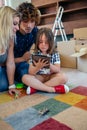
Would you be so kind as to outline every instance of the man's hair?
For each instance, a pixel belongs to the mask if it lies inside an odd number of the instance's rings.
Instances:
[[[32,20],[30,21],[35,21],[35,23],[37,26],[40,22],[40,16],[41,16],[40,12],[32,3],[24,2],[20,4],[17,9],[18,12],[21,13],[21,17],[20,22],[23,21],[27,21]]]

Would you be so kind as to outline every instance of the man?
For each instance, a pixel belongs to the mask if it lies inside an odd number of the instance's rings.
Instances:
[[[30,52],[29,52],[34,42],[35,44],[36,37],[38,30],[37,25],[39,24],[40,20],[40,14],[39,10],[31,3],[25,2],[21,4],[20,4],[18,8],[17,7],[17,11],[21,14],[21,17],[19,27],[19,31],[17,31],[16,36],[16,40],[14,48],[14,52],[16,67],[15,76],[15,80],[19,82],[24,82],[22,83],[26,82],[26,85],[28,85],[27,82],[28,74],[28,70],[29,66],[28,61],[30,57]],[[24,75],[27,75],[27,78],[25,78],[26,76]]]

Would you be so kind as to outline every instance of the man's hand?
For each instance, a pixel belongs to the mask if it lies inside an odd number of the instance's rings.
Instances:
[[[21,57],[25,60],[23,61],[28,61],[30,58],[30,54],[31,56],[30,52],[26,51],[28,52],[24,53],[25,54]]]

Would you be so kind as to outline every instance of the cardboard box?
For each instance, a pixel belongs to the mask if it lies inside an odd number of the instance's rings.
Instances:
[[[57,49],[60,55],[61,65],[61,67],[70,68],[76,69],[77,67],[77,58],[75,57],[71,57],[71,54],[75,53],[75,47],[76,41],[74,40],[70,40],[72,41],[62,42],[58,42],[57,45]]]
[[[77,41],[76,39],[76,43],[75,50],[76,52],[70,56],[77,57],[77,68],[78,70],[83,72],[87,72],[87,40],[82,40],[84,41],[81,40]]]
[[[87,40],[83,39],[79,40],[75,40],[76,44],[75,45],[75,51],[77,52],[82,48],[83,48],[87,47]]]
[[[70,56],[76,57],[79,57],[83,55],[87,54],[87,40],[76,40],[75,47],[75,53]]]
[[[73,30],[74,38],[77,39],[87,39],[87,27],[83,28],[78,28]]]
[[[77,58],[77,68],[78,70],[83,72],[87,72],[87,54],[85,55],[84,55],[80,57]]]

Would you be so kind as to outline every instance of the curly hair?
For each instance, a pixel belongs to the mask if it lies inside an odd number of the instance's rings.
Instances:
[[[20,14],[21,12],[21,17],[20,22],[23,21],[27,21],[32,20],[30,21],[35,21],[35,23],[37,26],[40,22],[40,16],[41,16],[40,12],[32,3],[24,2],[18,6],[17,10]]]

